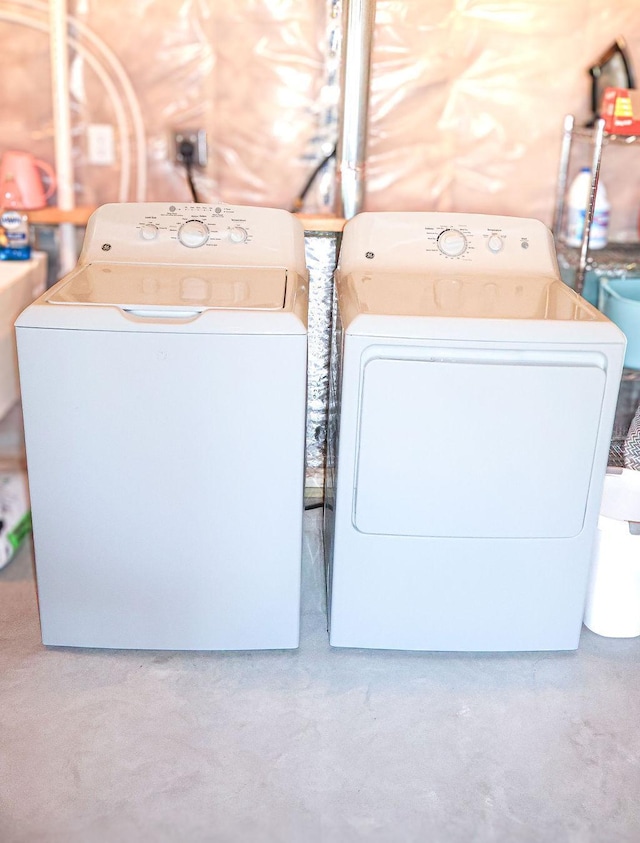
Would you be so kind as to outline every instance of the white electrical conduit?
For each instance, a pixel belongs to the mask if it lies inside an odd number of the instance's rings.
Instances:
[[[139,103],[128,76],[119,60],[110,48],[83,22],[68,14],[67,19],[77,30],[100,54],[122,87],[123,92],[130,111],[132,126],[136,142],[136,199],[141,202],[146,200],[147,163],[146,150],[146,133]],[[47,4],[38,0],[10,0],[19,5],[43,12],[47,11]]]
[[[68,44],[67,0],[50,0],[49,29],[50,61],[55,149],[55,158],[58,207],[64,211],[72,210],[75,206],[74,176],[72,154],[71,120],[68,71],[69,67]],[[59,250],[59,273],[63,276],[72,270],[77,262],[78,256],[74,225],[67,223],[61,223],[58,228]]]
[[[131,162],[130,155],[129,134],[126,113],[114,84],[97,59],[79,42],[71,36],[68,36],[68,42],[87,62],[104,86],[113,104],[120,139],[121,157],[121,166],[119,192],[120,201],[127,201],[129,197]],[[16,13],[0,10],[0,20],[29,27],[49,35],[49,27],[46,23],[32,19]]]

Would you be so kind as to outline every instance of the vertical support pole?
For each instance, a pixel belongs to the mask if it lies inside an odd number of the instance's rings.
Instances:
[[[370,69],[376,0],[344,0],[343,20],[344,24],[341,87],[342,95],[337,153],[336,215],[349,219],[359,212],[363,205],[366,185],[365,170],[369,103]]]
[[[560,160],[558,171],[556,194],[556,201],[552,226],[552,231],[557,241],[561,236],[568,176],[568,170],[572,144],[575,119],[572,115],[567,115],[564,121]]]
[[[591,171],[591,181],[589,198],[586,210],[582,242],[580,252],[579,263],[575,281],[575,291],[582,294],[587,270],[589,242],[595,207],[596,196],[599,178],[602,151],[604,143],[605,123],[604,119],[600,118],[595,122]]]

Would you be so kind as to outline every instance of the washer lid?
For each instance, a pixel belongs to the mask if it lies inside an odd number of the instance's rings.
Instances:
[[[215,267],[145,264],[111,264],[95,263],[87,266],[56,287],[46,301],[51,304],[73,305],[114,306],[127,310],[165,307],[174,311],[182,309],[189,310],[227,309],[280,310],[284,309],[287,286],[287,271],[281,268],[245,267]]]

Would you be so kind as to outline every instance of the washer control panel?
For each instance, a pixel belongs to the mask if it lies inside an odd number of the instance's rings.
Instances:
[[[122,203],[101,206],[90,218],[79,263],[88,263],[97,261],[220,265],[237,266],[264,266],[295,267],[298,272],[305,273],[303,226],[293,215],[284,210],[246,206],[164,203]]]
[[[442,275],[487,273],[496,275],[531,274],[559,275],[551,231],[538,220],[477,214],[462,214],[431,212],[372,212],[358,215],[347,223],[341,249],[339,267],[343,274],[355,271],[384,271],[427,272]]]
[[[187,206],[169,205],[162,208],[154,208],[153,212],[140,218],[135,227],[141,239],[146,241],[163,240],[175,241],[189,249],[195,249],[207,246],[213,247],[222,242],[234,244],[250,244],[253,240],[252,223],[240,209],[226,206],[191,205]]]

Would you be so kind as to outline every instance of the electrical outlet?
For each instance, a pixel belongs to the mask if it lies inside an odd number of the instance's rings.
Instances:
[[[174,153],[174,160],[178,163],[185,163],[184,145],[189,144],[193,150],[192,161],[192,165],[202,168],[206,167],[207,161],[207,141],[205,129],[177,129],[173,131]]]
[[[87,156],[89,164],[106,166],[114,164],[115,160],[115,152],[114,129],[112,125],[108,124],[89,124],[86,131],[87,139]]]

